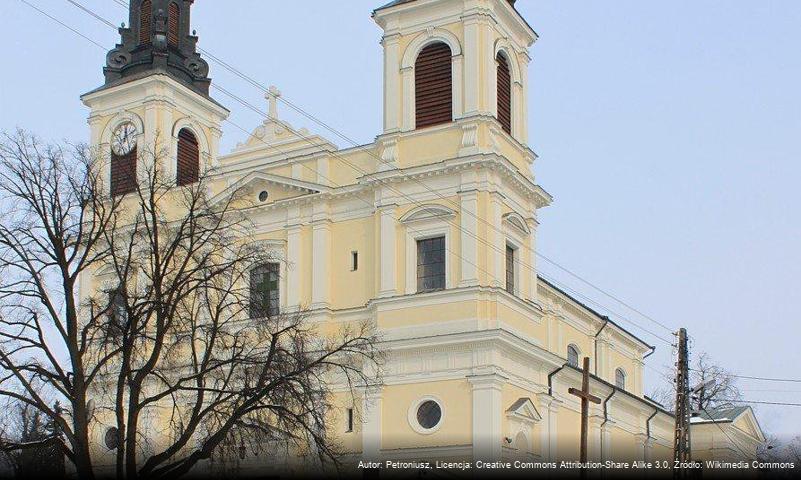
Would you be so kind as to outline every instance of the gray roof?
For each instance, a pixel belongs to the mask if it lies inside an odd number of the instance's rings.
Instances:
[[[738,406],[734,407],[726,407],[710,409],[707,409],[698,413],[695,417],[704,421],[721,422],[731,422],[744,413],[751,407],[748,406]]]

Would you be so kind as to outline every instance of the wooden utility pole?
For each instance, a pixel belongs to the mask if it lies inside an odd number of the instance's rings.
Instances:
[[[675,382],[676,388],[676,402],[674,444],[674,460],[680,462],[689,462],[691,458],[690,427],[691,412],[690,401],[689,378],[689,360],[688,341],[686,329],[682,328],[678,334],[678,348],[677,373]],[[679,470],[673,473],[680,474]]]
[[[583,361],[582,386],[581,390],[570,388],[569,393],[581,398],[581,420],[580,461],[586,464],[588,457],[588,438],[589,416],[589,403],[601,404],[601,399],[590,394],[589,384],[590,374],[590,370],[589,365],[590,361],[589,357],[585,357]],[[586,473],[586,468],[582,467],[582,475]]]

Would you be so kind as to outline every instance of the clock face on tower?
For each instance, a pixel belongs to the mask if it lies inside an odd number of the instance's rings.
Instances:
[[[135,126],[131,123],[124,123],[116,128],[112,134],[111,143],[111,147],[114,154],[121,156],[129,154],[136,146],[136,140],[137,132]]]

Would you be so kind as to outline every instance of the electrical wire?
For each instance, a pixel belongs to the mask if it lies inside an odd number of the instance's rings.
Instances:
[[[645,319],[672,333],[676,330],[658,321],[614,295],[601,288],[572,271],[539,252],[535,251],[528,246],[522,245],[521,247],[578,280],[636,313]],[[355,146],[360,146],[357,142],[312,114],[282,96],[277,99],[310,120],[347,142]],[[258,89],[263,93],[269,93],[269,88],[259,82],[205,49],[198,47],[198,51],[242,79]],[[66,0],[74,5],[116,29],[112,23],[87,9],[73,0]],[[441,199],[455,205],[455,203],[429,187],[417,179],[413,178],[416,182]],[[499,233],[503,233],[493,224],[471,212],[465,212]],[[391,169],[400,170],[387,162],[371,152],[366,152],[381,163],[389,165]],[[118,5],[126,9],[129,7],[121,0],[114,0]],[[535,271],[531,266],[527,266],[530,270]]]
[[[71,4],[79,8],[83,11],[88,14],[112,28],[116,28],[113,24],[77,2],[70,0],[66,0]],[[670,344],[670,342],[648,330],[640,326],[637,323],[618,313],[613,312],[612,310],[597,303],[593,302],[597,305],[599,305],[603,308],[607,309],[615,315],[625,320],[629,323],[633,325],[666,343]],[[103,46],[87,37],[74,29],[59,21],[53,17],[34,7],[36,10],[45,15],[79,35],[101,48],[103,48]],[[481,241],[487,245],[487,247],[495,249],[496,251],[500,250],[496,247],[486,242],[486,240],[480,238],[474,235],[470,232],[466,232],[460,225],[450,224],[465,233],[473,236],[477,241]],[[265,89],[261,86],[259,84],[232,67],[219,60],[219,62],[236,72],[238,72],[239,76],[246,80],[248,80],[253,84],[261,89]],[[554,262],[549,259],[545,260],[563,269],[567,272],[591,286],[595,286],[590,282],[586,281],[579,276]],[[269,118],[270,117],[258,110],[258,108],[251,105],[247,102],[235,96],[233,97],[237,99],[251,108],[255,110],[260,112],[265,117]],[[450,253],[461,259],[469,264],[478,268],[478,266],[473,263],[469,260],[465,259],[456,253],[451,251]],[[320,124],[320,121],[306,112],[301,112],[310,118]],[[214,85],[219,89],[230,94],[230,93],[221,88],[219,85]],[[361,170],[351,164],[354,170],[361,171]],[[479,269],[485,274],[489,275],[489,273],[482,269]],[[117,3],[124,7],[125,5],[118,1]],[[20,0],[29,5],[30,5],[26,0]],[[246,130],[242,129],[246,134],[250,134]],[[204,53],[210,56],[212,55],[209,52]],[[669,329],[667,326],[661,325],[664,328]],[[284,98],[284,103],[289,103]],[[520,262],[525,264],[521,258]],[[363,175],[367,173],[362,171]],[[486,220],[480,219],[486,223]],[[628,308],[632,308],[630,306],[626,305]],[[413,204],[418,202],[415,202],[412,200]],[[620,301],[619,299],[615,299],[616,301]],[[636,312],[641,315],[641,312]],[[332,128],[326,126],[326,128]],[[528,268],[532,268],[529,265]]]

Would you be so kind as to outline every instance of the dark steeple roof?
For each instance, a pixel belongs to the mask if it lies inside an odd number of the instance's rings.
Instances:
[[[193,0],[130,0],[129,27],[120,27],[121,43],[107,54],[107,64],[104,69],[105,79],[105,87],[144,77],[152,73],[166,73],[176,80],[207,96],[211,81],[208,77],[209,69],[208,63],[202,59],[196,49],[198,37],[190,33],[190,16]]]

